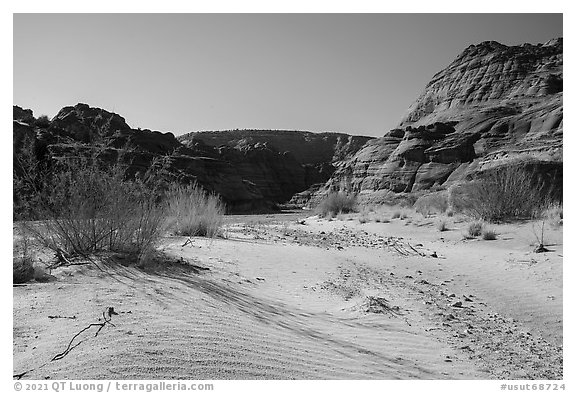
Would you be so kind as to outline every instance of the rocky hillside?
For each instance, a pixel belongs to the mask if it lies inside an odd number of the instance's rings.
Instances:
[[[212,131],[194,132],[177,137],[183,144],[188,145],[200,141],[210,146],[217,147],[222,146],[237,147],[256,143],[268,144],[271,148],[281,151],[290,152],[299,163],[306,165],[314,165],[342,161],[348,159],[354,154],[369,140],[375,138],[363,136],[356,136],[340,133],[317,133],[301,131],[279,130],[231,130],[227,131]]]
[[[326,188],[366,193],[382,190],[398,192],[411,192],[439,186],[444,187],[473,177],[487,168],[520,160],[526,162],[561,186],[563,138],[563,45],[560,37],[545,44],[508,46],[492,41],[470,46],[445,69],[435,75],[418,98],[410,107],[397,128],[387,133],[384,137],[370,141],[333,174]]]
[[[91,147],[97,144],[106,146],[105,158],[112,159],[121,152],[127,154],[132,163],[130,170],[134,173],[146,171],[155,159],[168,156],[168,170],[184,182],[196,181],[204,187],[221,195],[231,210],[236,211],[268,210],[278,203],[287,202],[295,193],[305,190],[313,184],[326,182],[334,171],[334,165],[357,152],[369,138],[351,136],[344,134],[316,134],[293,131],[249,131],[254,137],[247,135],[234,140],[229,137],[230,132],[224,132],[224,143],[217,142],[218,132],[212,139],[190,134],[177,140],[173,134],[141,129],[132,129],[120,115],[83,104],[62,108],[53,119],[34,118],[31,110],[13,106],[13,118],[14,168],[20,170],[19,158],[26,139],[34,143],[34,152],[39,158],[48,162],[79,153],[88,154]]]
[[[186,146],[193,149],[211,147],[217,150],[226,160],[234,163],[244,178],[265,189],[276,179],[282,190],[276,190],[271,197],[279,201],[285,201],[295,193],[306,189],[312,185],[326,182],[337,168],[348,160],[373,137],[355,136],[339,133],[316,133],[301,131],[277,130],[231,130],[227,131],[209,131],[189,133],[177,138]],[[254,154],[255,151],[267,152],[263,154]]]

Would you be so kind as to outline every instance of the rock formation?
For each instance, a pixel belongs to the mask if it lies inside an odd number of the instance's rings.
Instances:
[[[129,171],[133,173],[146,171],[155,159],[167,158],[167,170],[183,182],[196,181],[207,190],[219,193],[232,211],[246,211],[269,210],[277,204],[288,201],[295,193],[305,190],[315,183],[324,183],[334,171],[334,165],[357,151],[368,138],[337,134],[316,134],[294,131],[287,132],[244,130],[242,138],[231,140],[229,132],[222,132],[226,143],[220,144],[217,138],[199,138],[196,133],[181,137],[182,143],[172,134],[149,130],[132,129],[120,115],[83,104],[78,104],[60,110],[53,119],[39,122],[30,111],[14,106],[13,138],[14,148],[14,165],[17,173],[21,170],[19,161],[26,138],[33,143],[35,153],[39,158],[49,161],[79,153],[88,154],[91,146],[98,144],[105,147],[104,159],[112,160],[122,151],[131,162]]]
[[[280,203],[288,201],[295,193],[301,192],[314,185],[326,182],[337,167],[347,161],[368,141],[375,138],[362,136],[355,136],[339,133],[316,133],[300,131],[274,130],[231,130],[229,131],[208,131],[185,134],[178,138],[184,145],[192,149],[212,147],[217,150],[221,159],[233,163],[243,178],[256,185],[266,198]]]
[[[97,143],[107,146],[110,157],[123,151],[130,156],[133,171],[145,171],[156,158],[169,156],[169,170],[184,182],[196,181],[208,190],[219,193],[232,210],[258,210],[289,201],[295,195],[293,202],[301,203],[313,196],[333,190],[341,190],[364,194],[383,191],[401,193],[445,187],[473,178],[486,169],[511,162],[525,162],[557,185],[557,195],[561,194],[562,179],[563,123],[563,43],[561,38],[537,45],[506,46],[492,41],[470,46],[445,69],[435,75],[419,97],[409,108],[397,127],[378,139],[344,134],[273,130],[242,130],[190,133],[177,138],[173,134],[132,128],[117,114],[83,104],[64,108],[52,119],[35,119],[31,111],[13,106],[14,168],[19,171],[18,159],[25,139],[34,141],[34,154],[47,159],[62,157]]]
[[[563,65],[562,38],[537,45],[506,46],[492,41],[470,46],[445,69],[435,75],[420,96],[410,107],[398,127],[381,138],[370,141],[344,165],[338,168],[329,181],[325,190],[330,189],[366,193],[382,190],[397,192],[412,192],[439,186],[444,187],[473,177],[485,169],[510,162],[524,161],[543,171],[561,187],[563,131],[562,76]]]

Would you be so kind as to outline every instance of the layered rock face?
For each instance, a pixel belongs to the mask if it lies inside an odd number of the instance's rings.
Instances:
[[[210,131],[190,133],[177,138],[186,146],[193,149],[211,147],[217,150],[221,158],[233,164],[243,177],[261,189],[265,197],[278,202],[286,202],[296,193],[303,191],[313,185],[326,182],[338,166],[350,159],[366,142],[375,138],[362,136],[355,136],[339,133],[316,133],[300,131],[276,130],[232,130],[228,131]]]
[[[258,138],[246,138],[220,146],[198,138],[184,138],[185,144],[181,143],[173,134],[148,130],[132,129],[121,116],[98,108],[92,108],[85,104],[63,108],[51,121],[38,122],[30,111],[14,106],[13,140],[14,146],[14,165],[17,171],[21,170],[19,160],[26,139],[33,144],[34,154],[40,158],[49,161],[76,154],[90,154],[90,147],[96,144],[105,147],[104,160],[112,160],[121,152],[132,162],[129,171],[133,173],[146,171],[154,160],[167,157],[167,170],[183,182],[195,181],[208,190],[220,194],[231,211],[269,210],[279,203],[289,200],[293,194],[304,190],[314,183],[326,181],[334,170],[333,164],[338,159],[354,153],[360,148],[362,142],[369,139],[342,134],[313,138],[307,133],[292,132],[286,147],[281,143],[284,139],[275,137],[275,131],[258,133]],[[314,156],[313,151],[318,151],[321,156]],[[292,139],[300,141],[290,145]]]
[[[506,46],[492,41],[470,46],[445,69],[435,75],[422,94],[410,107],[397,128],[387,133],[384,137],[370,141],[346,164],[338,169],[327,184],[327,189],[341,190],[364,193],[381,190],[390,190],[396,192],[412,192],[471,179],[484,169],[512,162],[524,161],[543,172],[545,176],[554,177],[561,188],[563,131],[562,74],[562,38],[541,45]]]
[[[272,148],[284,152],[290,152],[299,163],[316,165],[346,160],[359,150],[368,140],[374,139],[373,137],[359,136],[354,136],[346,134],[325,132],[321,133],[315,133],[303,131],[277,130],[231,130],[227,131],[212,131],[194,132],[177,137],[182,143],[187,145],[200,140],[207,145],[217,147],[222,146],[237,147],[245,145],[261,143],[267,144]]]

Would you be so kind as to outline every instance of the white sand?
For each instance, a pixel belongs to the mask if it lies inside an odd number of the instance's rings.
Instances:
[[[519,378],[558,379],[562,377],[562,227],[546,230],[552,252],[533,254],[535,240],[530,223],[494,227],[499,234],[497,241],[462,240],[467,224],[449,219],[450,232],[438,232],[433,219],[413,218],[406,220],[395,219],[388,223],[309,219],[302,226],[289,216],[229,224],[226,240],[194,238],[192,244],[181,248],[186,238],[166,238],[162,247],[166,253],[211,270],[198,273],[176,267],[152,274],[132,267],[106,267],[104,273],[93,266],[66,267],[54,272],[58,281],[14,287],[14,374],[30,370],[23,378],[40,379],[327,379],[462,379]],[[105,307],[113,306],[119,313],[95,338],[96,326],[81,336],[84,340],[61,360],[49,362],[54,355],[63,351],[74,334],[99,318]],[[366,312],[369,296],[388,301],[383,313]],[[47,316],[76,316],[75,320]],[[460,300],[463,307],[451,306]]]

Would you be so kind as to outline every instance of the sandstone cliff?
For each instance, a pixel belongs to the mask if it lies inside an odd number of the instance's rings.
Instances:
[[[232,162],[244,178],[253,183],[262,191],[265,197],[280,203],[288,201],[294,194],[305,190],[313,185],[326,182],[337,167],[347,161],[368,141],[375,138],[363,136],[355,136],[339,133],[316,133],[301,131],[277,130],[231,130],[227,131],[209,131],[189,133],[177,138],[188,148],[212,147],[218,151],[220,157],[228,162]]]
[[[384,137],[370,141],[333,174],[326,188],[366,193],[382,190],[398,192],[412,192],[439,186],[445,187],[457,182],[470,179],[486,168],[519,160],[529,163],[561,185],[562,169],[563,121],[562,86],[563,72],[562,38],[538,45],[507,46],[492,41],[470,46],[445,69],[435,75],[419,97],[410,107],[397,128],[387,133]]]

